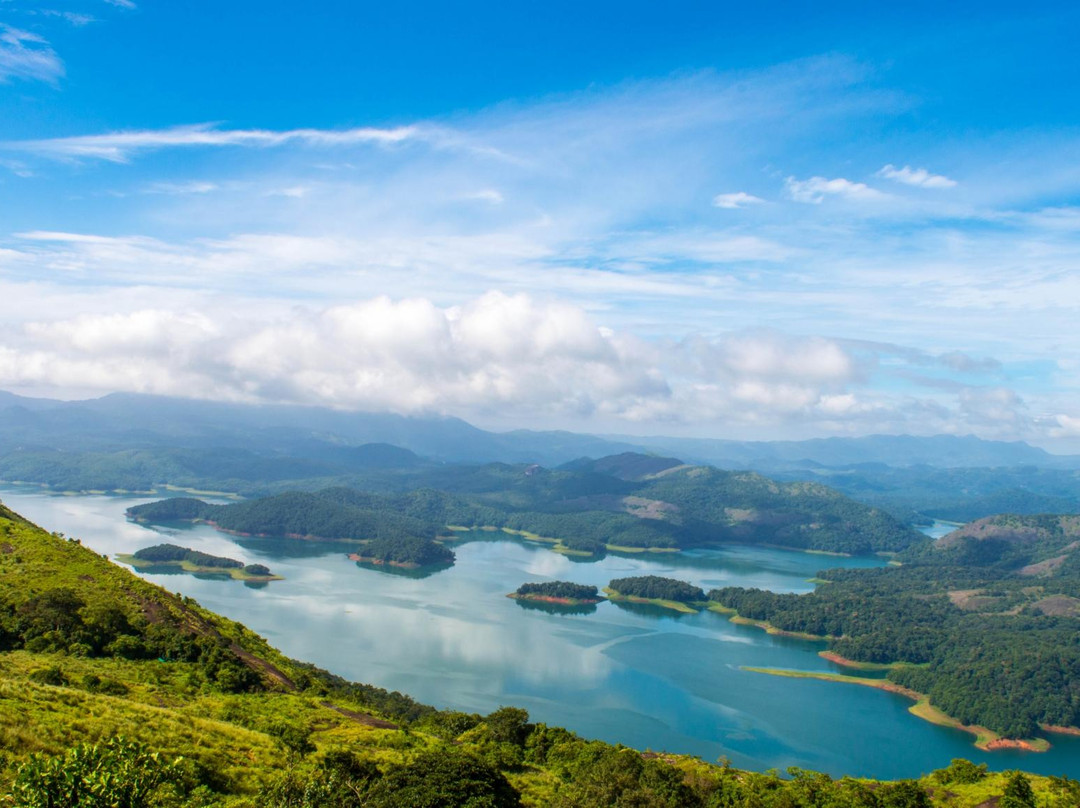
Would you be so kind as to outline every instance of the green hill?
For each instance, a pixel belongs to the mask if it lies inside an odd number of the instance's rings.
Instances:
[[[556,540],[573,549],[593,553],[608,549],[674,549],[730,543],[770,544],[801,549],[852,554],[898,551],[924,540],[922,535],[883,511],[859,503],[826,486],[813,483],[780,483],[753,473],[735,473],[702,466],[687,466],[670,459],[627,454],[589,463],[578,470],[550,470],[534,465],[491,464],[474,467],[447,466],[419,471],[385,472],[370,481],[380,490],[361,490],[339,486],[312,493],[294,491],[227,505],[212,505],[181,497],[131,508],[128,515],[140,521],[165,522],[181,520],[209,521],[226,530],[256,535],[372,539],[404,536],[430,538],[451,526],[504,528]]]

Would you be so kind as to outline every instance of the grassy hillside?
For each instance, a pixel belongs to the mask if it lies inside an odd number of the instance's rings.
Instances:
[[[923,805],[975,806],[1008,793],[1031,799],[1016,805],[1074,806],[1080,795],[1080,783],[1034,776],[990,775],[970,764],[957,764],[918,781],[880,783],[842,779],[792,769],[784,778],[707,764],[697,759],[640,752],[578,738],[564,730],[530,723],[524,711],[505,707],[487,716],[435,711],[401,695],[349,682],[282,656],[252,632],[131,575],[73,541],[47,533],[0,506],[0,795],[0,803],[22,806],[376,806],[525,806],[681,808],[752,805],[760,807],[842,805],[854,808],[904,808]]]

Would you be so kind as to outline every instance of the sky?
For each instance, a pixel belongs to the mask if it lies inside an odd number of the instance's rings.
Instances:
[[[980,435],[1080,453],[1080,7],[1073,3],[834,3],[791,2],[307,3],[0,0],[0,389],[63,399],[130,391],[234,401],[303,403],[358,410],[460,416],[486,428],[561,428],[590,432],[768,439],[895,433]]]

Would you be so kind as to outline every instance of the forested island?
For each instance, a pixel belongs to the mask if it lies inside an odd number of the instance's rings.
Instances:
[[[579,584],[562,581],[549,581],[551,582],[524,583],[513,593],[507,596],[519,600],[543,602],[575,606],[580,605],[596,604],[605,599],[599,595],[597,586]]]
[[[383,564],[410,569],[439,565],[452,565],[456,557],[453,551],[438,543],[428,539],[412,537],[374,539],[364,545],[362,549],[350,554],[349,558],[354,561],[379,565]]]
[[[706,595],[701,588],[679,580],[658,576],[649,575],[612,579],[605,591],[613,602],[644,603],[685,612],[695,612],[706,603]]]
[[[0,683],[8,709],[0,710],[0,787],[14,806],[69,805],[72,788],[100,796],[100,804],[137,806],[295,808],[345,808],[360,802],[373,808],[477,804],[497,808],[549,805],[561,808],[711,808],[748,805],[775,808],[836,805],[848,808],[972,808],[989,803],[1020,808],[1073,808],[1080,800],[1080,783],[1066,778],[988,772],[985,766],[958,760],[919,779],[889,782],[833,777],[804,770],[756,773],[680,755],[647,753],[581,738],[563,729],[531,722],[526,711],[508,706],[485,715],[436,710],[400,694],[346,680],[281,654],[248,629],[136,577],[74,541],[43,531],[0,505]]]
[[[150,547],[143,548],[130,555],[120,554],[116,559],[141,571],[151,572],[161,568],[181,569],[194,574],[226,574],[235,579],[255,583],[282,580],[281,576],[272,574],[269,568],[261,564],[245,564],[238,560],[213,555],[172,544],[161,544]]]
[[[899,555],[904,566],[873,569],[826,570],[818,575],[829,582],[804,595],[779,594],[756,589],[722,588],[709,592],[709,599],[739,615],[783,631],[808,634],[827,639],[831,658],[859,666],[888,668],[886,683],[927,698],[929,704],[980,734],[983,746],[1000,746],[1010,740],[1032,750],[1046,745],[1039,733],[1074,732],[1080,719],[1080,516],[1014,516],[1006,515],[974,521],[936,542],[927,541]]]

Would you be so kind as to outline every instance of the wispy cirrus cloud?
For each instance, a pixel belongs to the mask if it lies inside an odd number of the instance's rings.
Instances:
[[[30,153],[44,157],[69,160],[94,159],[120,163],[126,162],[139,153],[166,148],[247,147],[276,147],[291,143],[300,143],[314,146],[329,147],[369,143],[383,145],[399,143],[420,136],[420,129],[409,126],[390,128],[364,127],[340,130],[302,129],[279,131],[256,129],[221,129],[212,124],[195,124],[155,130],[141,130],[37,140],[9,141],[0,143],[0,148],[10,151]]]
[[[904,184],[919,187],[935,189],[944,189],[957,187],[958,182],[944,175],[933,174],[924,168],[913,169],[906,165],[901,168],[897,168],[891,164],[887,164],[877,172],[877,176]]]
[[[14,79],[41,81],[54,84],[64,75],[64,64],[47,40],[36,34],[0,24],[0,83],[7,83]]]

